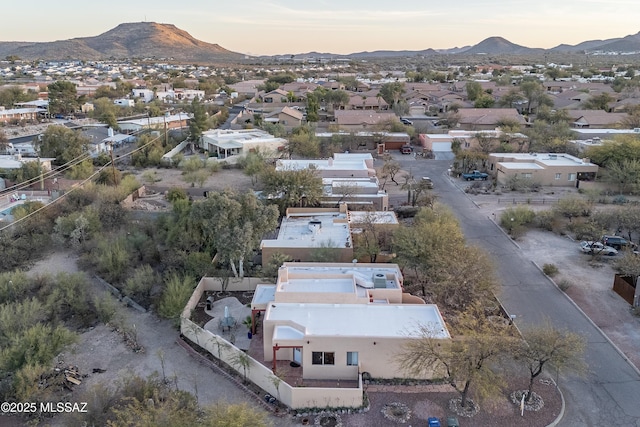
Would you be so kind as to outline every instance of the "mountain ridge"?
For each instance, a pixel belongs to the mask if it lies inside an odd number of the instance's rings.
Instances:
[[[28,60],[94,60],[136,58],[147,58],[191,62],[208,62],[239,61],[247,55],[231,51],[217,44],[198,40],[185,31],[172,24],[149,22],[135,22],[121,24],[97,36],[76,38],[46,42],[0,41],[0,58],[15,56]],[[499,36],[489,37],[474,45],[447,49],[397,50],[380,50],[357,52],[346,54],[320,53],[314,52],[293,54],[263,55],[262,58],[287,56],[291,57],[308,55],[335,56],[357,59],[372,57],[402,57],[463,54],[468,55],[517,55],[538,54],[548,52],[567,53],[618,52],[640,52],[640,32],[634,34],[612,39],[584,41],[575,45],[561,44],[550,49],[534,48],[519,45]]]

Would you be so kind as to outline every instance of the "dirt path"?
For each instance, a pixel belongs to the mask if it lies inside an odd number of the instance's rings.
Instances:
[[[74,391],[74,399],[78,399],[95,384],[102,383],[113,384],[124,376],[135,374],[146,377],[155,372],[168,378],[180,389],[196,394],[196,388],[199,403],[206,405],[221,401],[236,403],[247,402],[247,396],[232,383],[190,357],[183,348],[176,344],[178,332],[168,321],[160,319],[149,313],[141,313],[123,306],[118,306],[119,315],[124,316],[130,326],[136,328],[139,343],[145,348],[143,353],[135,353],[123,343],[122,336],[107,326],[101,325],[81,334],[79,342],[59,355],[58,359],[68,365],[77,365],[81,373],[89,375]],[[69,252],[54,253],[35,264],[30,270],[31,275],[78,271],[75,255]],[[104,292],[94,281],[90,281],[92,287],[91,292],[101,296]],[[93,373],[94,367],[106,371],[102,373]]]

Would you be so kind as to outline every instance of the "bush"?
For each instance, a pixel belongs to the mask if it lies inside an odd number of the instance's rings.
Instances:
[[[562,280],[560,280],[557,284],[560,290],[564,292],[565,292],[573,285],[568,280],[564,279]]]
[[[535,214],[534,225],[538,228],[549,231],[553,231],[554,224],[555,220],[555,215],[553,211],[549,210],[545,211],[541,211]]]
[[[534,211],[527,207],[523,206],[515,206],[517,207],[505,209],[500,218],[500,225],[512,234],[514,230],[518,230],[519,234],[523,233],[525,227],[533,222],[536,216]]]
[[[176,325],[178,325],[180,316],[194,289],[194,282],[192,278],[188,276],[181,277],[174,273],[166,280],[167,284],[165,289],[161,297],[158,307],[158,314],[162,317],[176,321]]]
[[[117,300],[109,294],[105,292],[105,294],[94,297],[93,302],[95,308],[95,312],[99,321],[104,324],[108,323],[112,320],[116,313],[117,309]]]
[[[550,264],[546,263],[548,264],[544,264],[542,269],[545,275],[552,277],[556,275],[559,271],[556,265],[554,264]]]

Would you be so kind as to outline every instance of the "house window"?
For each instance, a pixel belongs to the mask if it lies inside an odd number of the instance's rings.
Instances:
[[[556,173],[555,176],[555,180],[560,180],[562,175],[561,173]]]
[[[347,352],[347,366],[357,366],[358,364],[358,352]]]
[[[312,365],[334,365],[335,361],[334,352],[312,352]]]
[[[521,174],[522,178],[531,179],[532,177],[532,173],[523,173]]]
[[[465,148],[469,148],[470,147],[470,143],[469,142],[465,142]]]
[[[576,179],[576,174],[574,173],[568,173],[568,181],[575,181]]]

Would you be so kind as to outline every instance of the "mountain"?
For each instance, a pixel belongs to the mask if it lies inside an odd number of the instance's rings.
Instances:
[[[149,22],[124,23],[98,36],[78,38],[51,42],[0,42],[0,58],[14,55],[27,60],[64,60],[68,59],[89,60],[133,58],[141,58],[172,59],[178,62],[214,63],[227,62],[237,62],[245,58],[244,54],[230,51],[218,45],[197,40],[187,32],[173,25]],[[561,44],[551,49],[531,48],[515,44],[501,37],[490,37],[473,46],[457,47],[449,49],[397,50],[379,50],[368,52],[358,52],[345,55],[312,52],[304,54],[273,55],[273,58],[304,56],[342,57],[351,59],[417,57],[437,55],[528,55],[548,52],[575,53],[600,51],[605,52],[640,52],[640,33],[620,38],[586,41],[575,45]]]
[[[543,49],[538,49],[530,48],[515,44],[501,37],[490,37],[473,46],[459,53],[470,54],[512,54],[523,55],[543,52]]]
[[[31,60],[36,59],[54,60],[71,59],[94,60],[113,58],[172,58],[177,61],[200,62],[232,61],[242,59],[245,55],[225,49],[217,44],[207,43],[196,39],[186,32],[171,24],[165,24],[149,22],[139,22],[135,23],[124,23],[104,33],[94,37],[77,38],[59,41],[30,43],[26,42],[0,42],[0,57],[16,55],[23,59]]]

